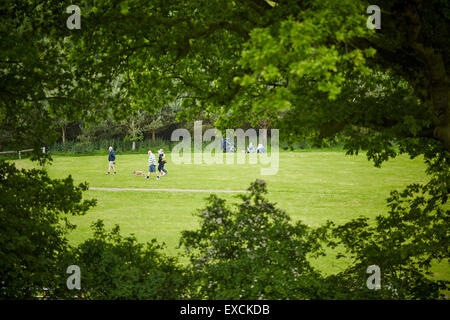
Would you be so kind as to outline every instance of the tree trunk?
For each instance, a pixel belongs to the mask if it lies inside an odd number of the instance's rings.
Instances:
[[[135,149],[135,141],[132,141],[132,151],[136,150]]]
[[[447,151],[450,151],[450,79],[449,79],[442,54],[435,52],[435,50],[431,48],[425,48],[423,45],[419,44],[414,46],[414,48],[418,53],[422,55],[427,65],[429,82],[426,83],[427,95],[424,99],[431,108],[434,116],[434,137],[438,140],[446,147]]]
[[[267,142],[267,129],[269,126],[269,120],[267,119],[263,119],[260,123],[261,128],[262,126],[263,131],[261,133],[261,141],[265,141],[266,144]]]
[[[155,137],[156,131],[154,128],[152,131],[152,140],[155,141]]]
[[[433,134],[435,139],[439,140],[448,151],[450,151],[450,79],[448,74],[449,70],[446,70],[446,61],[441,50],[436,49],[429,45],[424,45],[423,39],[420,38],[421,31],[424,30],[419,12],[421,6],[421,2],[418,8],[412,5],[405,10],[405,15],[409,23],[408,39],[413,50],[416,55],[426,67],[424,72],[426,81],[423,83],[413,81],[417,77],[414,73],[414,78],[409,79],[411,84],[415,85],[415,90],[418,96],[431,107],[434,118],[434,130]]]
[[[65,144],[66,142],[66,126],[62,126],[62,143]]]

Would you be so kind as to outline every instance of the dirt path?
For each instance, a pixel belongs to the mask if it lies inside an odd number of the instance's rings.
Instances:
[[[176,192],[192,192],[213,193],[246,193],[249,191],[243,190],[213,190],[191,189],[178,189],[156,188],[116,188],[96,187],[90,187],[89,190],[96,190],[111,191],[115,192],[124,191],[155,191]]]

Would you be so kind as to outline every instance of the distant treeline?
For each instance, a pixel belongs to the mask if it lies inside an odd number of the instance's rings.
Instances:
[[[178,141],[172,141],[161,138],[156,138],[155,140],[147,139],[135,142],[134,151],[131,141],[124,139],[100,139],[87,142],[75,141],[66,141],[66,143],[61,143],[61,142],[48,146],[47,151],[53,154],[65,154],[69,155],[86,154],[107,154],[107,148],[112,145],[116,153],[145,153],[150,150],[163,148],[166,152],[170,152],[173,146],[179,143]],[[280,143],[280,151],[301,150],[314,150],[319,149],[331,151],[343,150],[342,142],[336,141],[325,144],[319,145],[311,141],[304,140],[289,146],[285,143]],[[17,159],[17,154],[12,155],[2,155],[2,158],[6,158]],[[271,150],[269,138],[267,149],[270,153]],[[29,154],[22,154],[22,158],[28,158]],[[202,147],[204,147],[211,142],[204,142]],[[242,152],[242,150],[237,150],[238,152]]]
[[[56,154],[87,154],[104,153],[110,145],[118,152],[140,152],[155,148],[163,148],[169,152],[178,141],[170,141],[173,130],[184,128],[190,131],[193,138],[194,121],[181,121],[176,119],[177,108],[162,108],[160,112],[153,114],[146,111],[139,111],[125,120],[118,122],[110,118],[96,124],[88,124],[82,121],[75,121],[71,122],[56,118],[49,125],[54,128],[57,139],[52,143],[43,143],[48,152]],[[342,148],[342,139],[333,139],[326,141],[307,138],[289,144],[283,140],[283,136],[280,131],[280,150],[327,148]],[[10,143],[8,129],[2,129],[0,133],[0,151],[16,151],[16,146]],[[203,131],[214,128],[214,119],[198,119],[202,121],[202,127]],[[268,128],[267,147],[270,151],[270,128]],[[243,131],[251,128],[250,123],[242,126]],[[203,142],[204,146],[211,142]]]

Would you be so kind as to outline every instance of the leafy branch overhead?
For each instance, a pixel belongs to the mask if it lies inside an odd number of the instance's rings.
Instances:
[[[261,119],[271,119],[271,126],[279,128],[284,139],[293,142],[300,137],[313,134],[322,139],[343,133],[348,140],[346,147],[352,153],[364,148],[377,161],[383,161],[396,155],[394,145],[411,155],[427,153],[429,144],[439,143],[446,152],[450,149],[449,64],[449,4],[442,1],[380,1],[376,4],[382,9],[382,27],[377,31],[366,29],[366,2],[353,0],[281,1],[237,1],[217,0],[206,3],[195,1],[186,2],[159,0],[148,1],[130,0],[117,5],[114,0],[80,1],[82,25],[81,30],[70,30],[65,27],[65,5],[47,1],[36,7],[25,0],[20,7],[4,3],[5,18],[0,31],[10,50],[2,51],[0,62],[3,69],[1,119],[17,124],[17,114],[31,114],[28,109],[40,110],[34,119],[45,123],[45,117],[64,114],[74,119],[93,120],[112,114],[117,119],[126,119],[132,100],[140,99],[144,109],[152,112],[182,97],[181,117],[193,118],[203,115],[214,117],[219,128],[235,127],[247,122],[257,125]],[[15,141],[33,140],[25,121],[16,131],[24,134]],[[40,136],[55,139],[42,128],[30,127],[29,130],[41,132]],[[33,37],[33,48],[27,47]]]

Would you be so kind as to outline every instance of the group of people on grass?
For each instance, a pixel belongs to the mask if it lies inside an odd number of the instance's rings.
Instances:
[[[155,156],[150,149],[148,152],[149,170],[145,179],[149,179],[150,174],[155,173],[157,181],[162,176],[166,175],[168,173],[164,166],[166,163],[165,154],[163,149],[158,149],[158,161],[157,161]],[[109,166],[107,174],[108,176],[112,170],[116,175],[115,162],[115,153],[112,147],[110,145],[109,150],[108,160],[109,162]],[[256,149],[256,153],[265,153],[266,151],[262,144],[258,144]],[[248,147],[246,153],[254,153],[255,149],[251,141]],[[156,163],[158,162],[158,166],[156,169]]]
[[[149,179],[150,174],[154,172],[158,181],[162,175],[163,176],[169,172],[164,168],[166,161],[167,163],[163,149],[158,149],[158,166],[156,169],[156,158],[150,149],[148,152],[149,169],[147,175],[144,179]],[[110,145],[109,149],[109,153],[108,157],[109,165],[107,174],[108,176],[112,170],[116,175],[115,162],[115,153],[112,147]]]
[[[256,152],[257,153],[265,153],[266,151],[263,145],[261,143],[257,145]],[[250,142],[248,147],[246,153],[254,153],[255,151],[254,147],[252,142]]]
[[[156,158],[154,154],[153,154],[151,150],[148,151],[149,161],[149,170],[147,175],[144,179],[149,179],[150,174],[154,172],[155,172],[156,178],[158,181],[160,178],[160,176],[164,176],[168,173],[164,166],[166,163],[165,155],[163,149],[159,149],[158,154],[158,167],[156,171]]]

